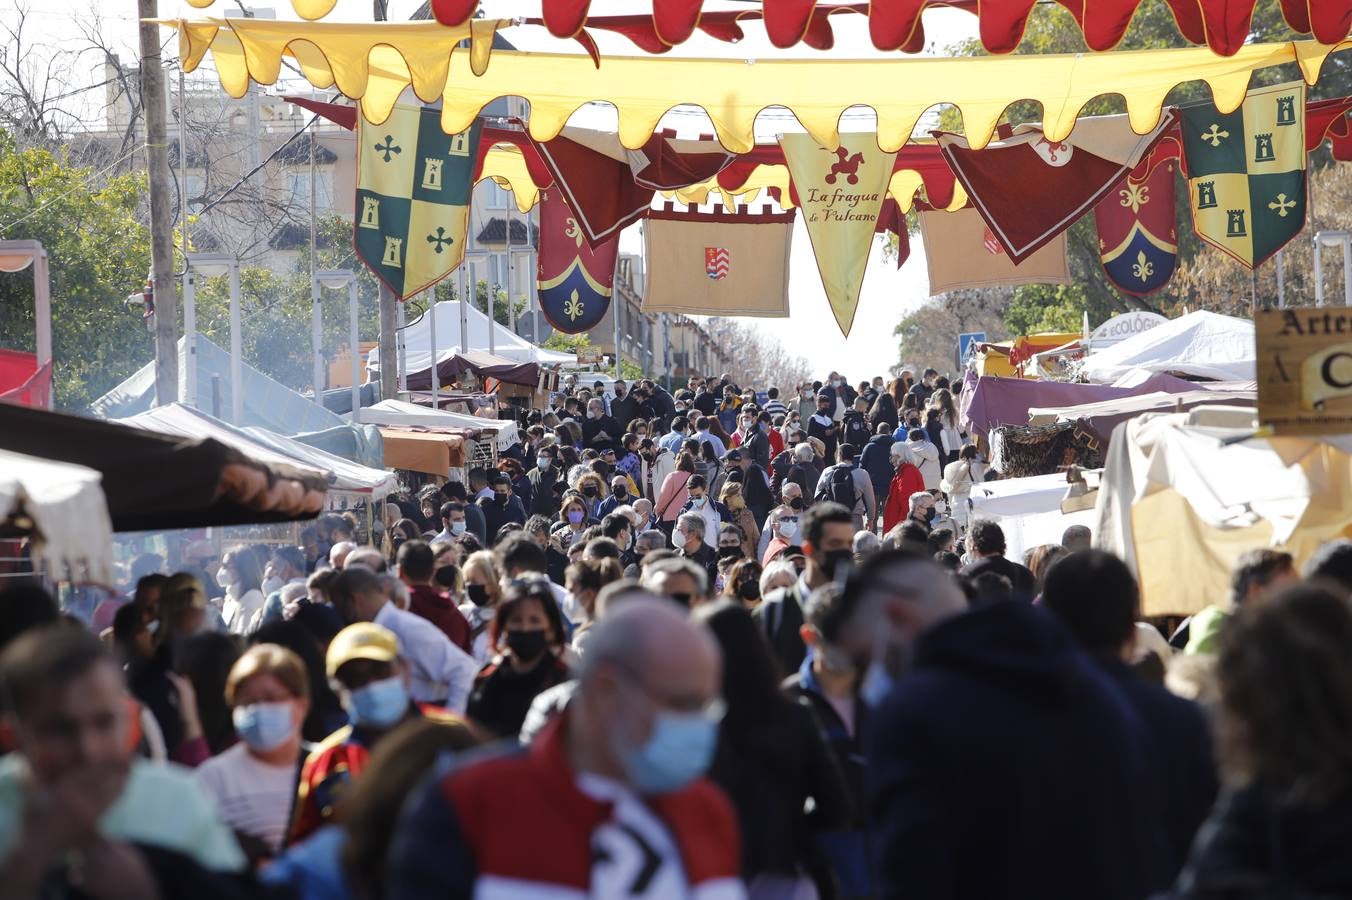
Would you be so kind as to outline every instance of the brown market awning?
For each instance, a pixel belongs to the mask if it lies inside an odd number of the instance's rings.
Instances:
[[[312,518],[322,510],[327,486],[322,475],[305,467],[258,461],[213,439],[189,440],[100,420],[0,403],[0,448],[43,459],[82,464],[100,472],[114,531],[134,531],[277,522]]]
[[[439,381],[441,385],[449,385],[462,373],[469,371],[481,378],[493,378],[506,383],[534,387],[539,384],[540,366],[533,362],[519,362],[482,351],[469,351],[441,359],[437,366]],[[407,386],[409,390],[425,391],[431,388],[431,368],[407,374]]]

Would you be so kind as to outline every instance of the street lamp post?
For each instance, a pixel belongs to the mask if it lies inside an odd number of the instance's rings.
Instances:
[[[336,289],[347,288],[349,300],[349,332],[351,367],[351,387],[352,423],[360,424],[360,381],[358,319],[358,296],[357,279],[355,273],[349,269],[335,269],[333,270],[318,270],[314,276],[317,284],[323,288]]]

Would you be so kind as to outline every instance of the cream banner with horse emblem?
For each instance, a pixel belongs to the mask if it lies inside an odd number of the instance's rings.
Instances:
[[[1321,307],[1313,308],[1260,310],[1254,315],[1257,351],[1258,411],[1260,425],[1271,427],[1276,434],[1326,435],[1352,432],[1352,307]]]
[[[783,134],[779,138],[814,251],[825,292],[842,333],[848,338],[857,307],[877,220],[885,198],[896,154],[881,151],[874,132],[842,133],[838,149],[825,150],[808,134]]]

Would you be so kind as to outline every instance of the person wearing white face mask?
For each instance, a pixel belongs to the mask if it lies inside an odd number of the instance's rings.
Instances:
[[[194,774],[206,793],[215,801],[225,822],[240,836],[251,859],[274,856],[283,844],[295,795],[295,780],[302,750],[301,726],[309,710],[309,688],[305,665],[293,652],[275,644],[258,644],[237,659],[227,678],[225,691],[240,742],[199,766]]]
[[[217,583],[226,590],[222,613],[226,626],[232,633],[242,635],[246,634],[254,616],[264,605],[265,597],[261,589],[263,577],[262,566],[256,554],[251,548],[241,547],[226,553],[216,574]]]

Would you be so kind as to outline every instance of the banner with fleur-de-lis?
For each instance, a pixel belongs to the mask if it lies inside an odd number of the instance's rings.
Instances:
[[[1222,115],[1211,101],[1181,107],[1183,140],[1194,228],[1199,237],[1251,268],[1263,262],[1303,230],[1306,214],[1305,84],[1297,82],[1252,89],[1238,109]]]
[[[573,334],[589,331],[602,320],[611,302],[620,235],[619,229],[595,245],[586,240],[583,229],[561,190],[557,186],[541,191],[539,203],[540,229],[537,271],[537,292],[541,309],[550,325],[559,332]]]
[[[1159,290],[1169,282],[1175,272],[1178,254],[1175,215],[1176,171],[1181,150],[1181,138],[1176,128],[1165,135],[1149,154],[1098,203],[1094,212],[1101,263],[1108,278],[1123,292],[1140,296]]]
[[[357,256],[401,300],[425,290],[454,270],[463,260],[475,164],[481,127],[478,121],[465,131],[451,136],[442,131],[438,108],[398,105],[382,125],[373,125],[358,117],[358,172],[352,241]]]

